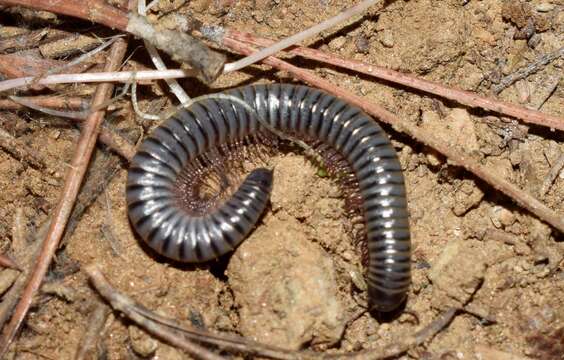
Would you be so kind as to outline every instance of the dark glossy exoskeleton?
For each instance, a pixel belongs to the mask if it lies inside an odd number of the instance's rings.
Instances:
[[[221,99],[206,99],[168,119],[144,140],[131,164],[127,184],[127,200],[130,219],[136,231],[149,246],[166,257],[184,262],[201,262],[216,258],[234,249],[251,231],[267,205],[272,185],[272,172],[261,168],[250,173],[236,192],[220,206],[203,215],[193,215],[178,201],[174,186],[181,171],[190,161],[223,144],[242,140],[259,132],[268,132],[257,117],[232,101]],[[300,138],[316,139],[340,154],[355,175],[358,183],[366,229],[369,263],[367,274],[370,305],[373,309],[385,312],[393,310],[404,301],[410,282],[410,238],[404,181],[397,155],[384,131],[368,116],[358,108],[321,91],[303,86],[274,84],[242,87],[226,93],[239,98],[252,107],[261,119],[279,132]]]

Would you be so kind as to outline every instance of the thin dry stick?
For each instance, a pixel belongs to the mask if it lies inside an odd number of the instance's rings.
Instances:
[[[30,307],[34,295],[39,288],[47,271],[64,231],[90,160],[104,116],[105,111],[101,110],[91,114],[85,123],[74,155],[68,172],[62,194],[54,213],[46,236],[43,242],[41,252],[32,271],[12,318],[4,330],[0,342],[0,358],[4,356],[17,331],[21,325]],[[111,50],[108,61],[105,67],[107,71],[114,71],[119,67],[122,61],[127,47],[125,41],[120,39],[113,44]],[[110,99],[114,84],[105,83],[98,86],[93,98],[92,108]]]
[[[103,43],[97,47],[90,51],[78,57],[59,67],[54,68],[49,70],[44,74],[38,76],[38,78],[44,75],[49,75],[57,73],[61,73],[64,70],[81,63],[99,53],[108,47],[116,41],[116,39],[125,35],[118,35]]]
[[[120,295],[120,298],[115,297],[115,301],[121,302],[126,299],[130,302],[125,303],[121,306],[128,306],[131,310],[136,312],[150,320],[181,332],[187,337],[193,340],[217,346],[224,349],[229,350],[268,357],[273,359],[288,360],[295,358],[299,354],[304,356],[304,352],[300,353],[256,342],[234,335],[222,334],[218,334],[192,327],[182,326],[176,321],[152,312],[137,304],[124,295]]]
[[[444,312],[444,313],[424,328],[414,334],[406,336],[399,341],[387,345],[379,349],[363,351],[349,354],[335,354],[325,355],[321,358],[328,359],[342,358],[364,360],[376,360],[389,358],[398,356],[430,339],[443,329],[452,321],[458,310],[457,308],[452,308]]]
[[[560,231],[564,234],[564,218],[549,208],[531,195],[504,179],[496,175],[497,171],[492,171],[481,165],[469,155],[465,154],[460,150],[447,144],[443,143],[432,134],[406,121],[401,120],[390,112],[375,104],[368,102],[364,99],[349,92],[315,75],[311,72],[292,65],[275,57],[270,57],[262,61],[280,70],[287,71],[296,77],[314,86],[325,90],[361,108],[378,119],[392,125],[396,130],[407,134],[418,141],[431,147],[446,156],[449,160],[474,174],[511,198],[517,203]],[[251,53],[255,50],[248,45],[225,37],[224,44],[234,51],[245,54]]]
[[[89,113],[89,110],[77,111],[62,111],[36,105],[35,103],[29,101],[24,98],[22,98],[15,96],[9,96],[9,99],[15,102],[28,107],[34,110],[39,111],[52,116],[68,118],[75,119],[86,119]]]
[[[131,161],[134,156],[136,152],[135,146],[131,144],[128,140],[121,136],[115,133],[107,127],[103,127],[100,131],[99,137],[99,141],[107,146],[119,155],[126,159],[126,160]]]
[[[0,4],[22,6],[76,17],[95,22],[130,33],[150,42],[158,48],[166,52],[179,61],[189,63],[197,72],[198,76],[206,82],[213,82],[221,73],[225,59],[223,55],[212,51],[200,41],[185,33],[163,29],[158,31],[142,17],[134,13],[127,13],[100,0],[61,0],[57,1],[47,0],[0,0]]]
[[[297,357],[298,353],[248,340],[237,336],[224,334],[217,334],[192,327],[183,326],[173,320],[152,312],[136,302],[127,296],[122,294],[111,286],[105,279],[101,273],[97,265],[91,265],[85,269],[96,288],[100,293],[112,306],[115,309],[122,312],[129,317],[132,312],[144,318],[143,322],[152,326],[151,322],[159,325],[163,325],[173,330],[182,332],[184,337],[185,336],[191,340],[214,345],[224,349],[264,356],[275,359],[289,360]],[[178,335],[171,333],[174,337],[178,337]]]
[[[63,15],[67,15],[76,17],[102,24],[110,28],[126,31],[128,20],[127,15],[125,12],[103,2],[98,0],[65,0],[61,1],[43,0],[1,0],[0,4],[11,6],[22,6],[35,9],[48,11]]]
[[[23,143],[4,130],[0,128],[0,147],[10,154],[18,160],[22,161],[36,168],[41,169],[45,168],[45,162],[41,155],[36,151]]]
[[[560,57],[564,56],[564,47],[561,48],[551,53],[543,55],[537,59],[532,63],[519,69],[515,72],[505,77],[501,80],[499,84],[495,85],[492,89],[495,94],[498,94],[506,88],[510,86],[517,81],[525,78],[535,73],[551,62]]]
[[[17,270],[21,271],[21,269],[17,263],[9,256],[6,254],[0,254],[0,266]]]
[[[189,69],[172,69],[170,70],[155,70],[133,71],[109,72],[85,73],[61,74],[49,75],[34,82],[35,77],[31,76],[0,81],[0,92],[20,87],[32,85],[49,85],[66,83],[87,82],[122,82],[129,83],[134,77],[137,81],[146,80],[153,80],[192,77],[196,75],[195,70]]]
[[[144,44],[147,51],[153,63],[158,70],[168,70],[164,62],[160,56],[157,50],[151,43],[144,39]],[[166,79],[165,81],[173,93],[177,98],[181,104],[186,102],[190,100],[190,98],[185,91],[175,79]],[[140,16],[146,16],[147,9],[145,0],[138,0],[137,2],[138,4],[137,11]]]
[[[121,156],[130,161],[135,154],[135,148],[127,140],[105,127],[101,128],[98,140],[107,146]],[[67,118],[79,123],[85,120],[90,112],[89,110],[85,110],[78,112],[65,112],[48,109],[43,106],[37,104],[43,102],[39,101],[33,101],[35,98],[24,98],[11,96],[12,101],[17,104],[24,106],[56,116]],[[59,98],[47,97],[45,103],[54,107],[59,107],[62,103]],[[77,98],[80,102],[76,101],[76,105],[80,104],[80,108],[84,108],[84,100]]]
[[[540,192],[540,194],[544,196],[550,189],[552,185],[556,178],[564,167],[564,153],[562,153],[557,160],[547,175],[542,185]]]
[[[136,312],[132,311],[134,304],[132,300],[115,291],[107,281],[99,269],[97,265],[90,265],[84,269],[97,291],[111,304],[113,308],[125,314],[138,325],[142,327],[149,332],[165,341],[190,353],[198,358],[209,360],[224,360],[224,358],[200,346],[189,341],[176,333],[172,330],[153,322]]]
[[[295,47],[288,52],[304,57],[345,68],[368,75],[446,98],[467,106],[482,108],[519,119],[525,122],[556,129],[564,130],[564,119],[556,116],[547,114],[506,102],[482,96],[472,92],[448,87],[437,83],[382,67],[344,58],[317,50],[303,47]],[[227,29],[224,34],[224,39],[236,40],[258,46],[268,46],[274,42],[268,39],[260,38],[251,34]]]
[[[86,109],[89,105],[86,99],[75,97],[63,97],[59,95],[51,95],[47,96],[39,96],[19,97],[20,100],[24,100],[25,102],[34,104],[35,106],[53,108],[80,109]],[[21,110],[27,107],[10,99],[0,99],[0,109],[5,110]]]
[[[333,17],[319,23],[303,31],[288,37],[274,44],[233,63],[226,64],[224,67],[224,73],[235,71],[255,63],[288,47],[312,37],[319,33],[347,20],[351,17],[362,13],[370,7],[380,2],[382,0],[365,0]]]
[[[79,360],[99,358],[97,352],[97,345],[105,325],[107,318],[110,313],[110,309],[105,303],[98,302],[88,319],[85,332],[78,346],[74,359]]]

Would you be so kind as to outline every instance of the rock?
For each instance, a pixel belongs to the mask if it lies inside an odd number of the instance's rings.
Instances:
[[[182,351],[175,348],[171,346],[169,346],[165,344],[161,344],[157,350],[153,358],[151,359],[156,359],[179,360],[183,360],[187,359],[187,355],[182,352]]]
[[[329,43],[329,47],[330,49],[335,51],[339,50],[343,48],[347,40],[346,41],[346,37],[342,36],[336,38]]]
[[[381,33],[380,37],[380,41],[384,47],[391,48],[394,46],[394,40],[392,32],[389,30],[385,30]]]
[[[305,233],[306,226],[291,217],[281,220],[269,215],[265,220],[267,225],[259,228],[237,249],[228,266],[227,273],[240,317],[239,330],[244,335],[260,342],[296,350],[307,344],[320,347],[330,346],[340,340],[344,328],[345,320],[343,316],[344,310],[337,298],[337,288],[333,263],[323,249],[307,240]]]
[[[147,358],[155,353],[158,347],[158,342],[144,331],[134,325],[129,325],[128,329],[131,346],[134,352],[143,358]]]
[[[427,151],[425,155],[425,156],[429,165],[433,167],[437,167],[441,165],[445,161],[442,161],[440,154],[433,149],[431,148],[425,150]]]
[[[456,145],[471,151],[478,150],[479,147],[475,131],[474,124],[467,110],[460,108],[454,108],[447,117],[448,127],[455,141]]]
[[[536,11],[541,12],[548,12],[552,11],[555,7],[553,4],[547,3],[541,3],[536,6]]]
[[[359,53],[368,54],[370,49],[370,42],[367,36],[362,35],[358,35],[355,39],[355,47],[357,52]]]
[[[494,226],[499,229],[499,228],[506,227],[511,225],[516,221],[515,217],[512,212],[500,206],[494,206],[491,210],[490,214],[490,218]]]
[[[452,240],[447,245],[439,256],[434,262],[428,276],[434,285],[433,292],[433,303],[435,307],[442,309],[453,306],[460,306],[468,302],[476,290],[483,280],[486,269],[487,255],[477,247],[481,244],[477,241],[472,241]]]
[[[455,193],[455,201],[453,205],[452,209],[455,215],[459,216],[463,215],[471,209],[477,206],[481,201],[484,195],[483,191],[475,185],[473,181],[464,181]]]
[[[497,42],[497,41],[496,37],[486,30],[482,28],[476,28],[474,31],[474,37],[487,44],[491,46],[495,46]]]
[[[445,119],[441,119],[440,115],[433,111],[423,111],[421,118],[421,123],[423,127],[431,132],[446,143],[463,148],[470,152],[478,150],[479,146],[474,123],[466,109],[458,108],[453,108]]]

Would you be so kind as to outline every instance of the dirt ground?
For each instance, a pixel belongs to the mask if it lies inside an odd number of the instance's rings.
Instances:
[[[46,281],[57,289],[39,295],[9,359],[72,359],[97,298],[80,267],[97,262],[114,286],[154,311],[209,329],[237,333],[256,340],[289,348],[325,351],[352,351],[378,348],[419,329],[451,306],[466,306],[469,312],[457,315],[452,323],[430,341],[401,357],[428,359],[564,359],[564,237],[487,184],[450,163],[430,149],[384,125],[397,149],[406,179],[412,236],[413,280],[405,313],[390,321],[379,320],[366,313],[355,319],[367,301],[360,255],[351,238],[351,220],[345,216],[340,188],[298,153],[281,153],[270,160],[276,169],[272,203],[261,224],[233,255],[200,267],[173,265],[142,246],[129,225],[124,195],[127,165],[100,149],[95,162],[111,162],[117,171],[66,240]],[[397,0],[308,42],[308,46],[434,80],[444,84],[492,96],[492,88],[505,76],[564,45],[564,3],[558,0],[507,1],[487,0]],[[521,187],[564,216],[564,171],[544,194],[541,189],[549,170],[564,153],[563,132],[524,126],[514,120],[386,83],[295,57],[289,61],[374,102],[448,140],[454,140],[488,168]],[[37,170],[0,150],[0,244],[7,252],[13,239],[13,218],[23,219],[29,240],[55,206],[79,131],[63,122],[35,112],[2,113],[1,126],[44,156],[48,170]],[[151,12],[151,20],[162,21],[172,14],[191,15],[204,22],[229,27],[276,39],[306,28],[341,11],[355,2],[350,0],[192,0],[161,1]],[[183,359],[189,356],[146,335],[121,316],[112,314],[106,324],[100,345],[105,359]],[[560,58],[499,94],[499,98],[564,117],[564,88],[561,81],[564,59]],[[188,78],[181,84],[193,96],[247,84],[295,81],[287,74],[261,65],[223,76],[209,88]],[[124,133],[147,132],[155,125],[119,111],[108,117],[108,123]],[[141,106],[147,112],[159,111],[171,102],[163,96],[164,86],[143,86]],[[61,94],[89,93],[85,87],[61,87]],[[135,60],[149,64],[140,48]],[[72,19],[63,20],[72,30]],[[13,276],[5,269],[0,277]]]

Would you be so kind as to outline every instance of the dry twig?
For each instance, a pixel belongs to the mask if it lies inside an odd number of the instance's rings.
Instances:
[[[9,99],[19,104],[40,112],[42,112],[48,115],[59,117],[75,119],[86,119],[90,111],[85,110],[81,111],[61,111],[37,105],[33,102],[28,101],[27,99],[14,96],[9,96]]]
[[[35,47],[39,41],[47,35],[48,31],[47,29],[40,29],[38,30],[32,31],[22,34],[17,35],[7,38],[3,39],[0,43],[0,52],[17,51],[29,48]]]
[[[24,106],[56,116],[59,116],[70,119],[80,124],[83,120],[84,121],[90,112],[87,110],[76,112],[69,112],[53,111],[36,104],[47,104],[44,106],[55,107],[60,107],[66,103],[65,99],[54,97],[45,97],[45,100],[32,98],[23,98],[11,96],[9,101],[10,101],[14,104]],[[129,141],[118,135],[103,125],[99,135],[99,141],[127,160],[131,160],[135,153],[134,147]],[[79,108],[84,108],[85,102],[83,99],[77,98],[70,98],[68,103]],[[0,105],[2,102],[0,99]]]
[[[103,330],[107,318],[110,313],[110,310],[106,304],[101,303],[97,303],[94,309],[88,319],[87,322],[86,330],[78,346],[74,359],[79,360],[99,358],[97,351],[97,346]]]
[[[562,153],[554,164],[545,178],[540,191],[541,196],[544,196],[550,189],[555,180],[560,173],[564,167],[564,153]]]
[[[11,320],[4,329],[0,343],[0,358],[4,355],[23,321],[30,307],[34,295],[39,288],[63,234],[81,184],[92,154],[103,119],[105,111],[101,110],[91,114],[86,121],[66,178],[65,185],[59,202],[51,220],[48,232],[43,242],[41,253],[37,260]],[[113,44],[106,67],[106,71],[113,71],[119,67],[124,56],[126,48],[126,42],[119,40]],[[106,83],[98,86],[93,99],[92,106],[94,107],[108,100],[113,89],[113,85]]]
[[[13,79],[5,80],[0,82],[0,92],[20,87],[34,85],[49,85],[66,83],[87,82],[121,82],[128,83],[133,81],[146,80],[152,80],[180,78],[195,76],[196,72],[191,69],[174,69],[161,71],[156,70],[109,72],[101,72],[78,74],[61,74],[49,75],[37,80],[35,76],[22,77]]]
[[[23,143],[4,130],[0,128],[0,148],[12,155],[13,157],[30,165],[35,168],[41,169],[45,168],[45,162],[42,156],[36,151]]]
[[[6,254],[0,254],[0,266],[17,270],[21,270],[20,266],[9,256]]]
[[[341,12],[335,16],[319,23],[303,31],[283,39],[283,40],[276,43],[273,43],[263,49],[235,62],[224,65],[224,72],[226,73],[242,69],[282,50],[312,37],[319,33],[347,20],[351,17],[362,13],[370,7],[380,2],[382,0],[365,0],[360,2],[352,7]]]
[[[207,360],[224,360],[222,357],[196,344],[189,341],[176,333],[172,330],[159,324],[149,320],[134,310],[136,304],[129,298],[115,291],[107,281],[96,265],[91,265],[84,269],[97,291],[111,304],[113,308],[125,314],[138,325],[154,335],[175,346],[182,349],[199,358]]]
[[[500,83],[492,87],[493,93],[498,94],[506,88],[510,86],[517,81],[525,78],[535,73],[548,64],[558,58],[564,56],[564,47],[563,47],[551,53],[543,55],[536,60],[532,63],[526,66],[519,69],[515,72],[503,78]]]
[[[378,349],[344,354],[321,354],[309,351],[291,351],[266,345],[234,336],[213,333],[198,329],[179,325],[177,322],[152,312],[125,295],[121,294],[109,284],[97,265],[90,265],[84,269],[97,291],[111,304],[114,309],[123,313],[146,330],[167,342],[201,357],[205,353],[207,357],[210,352],[196,345],[187,342],[184,336],[197,341],[216,345],[224,349],[276,359],[290,360],[295,359],[337,359],[341,358],[364,359],[383,359],[402,354],[428,340],[448,325],[456,313],[458,309],[451,309],[447,311],[421,330],[400,340]]]
[[[39,107],[74,109],[85,110],[89,105],[86,99],[78,97],[65,97],[57,95],[51,95],[47,96],[39,96],[19,97],[17,98],[24,101],[20,103],[10,99],[0,99],[0,109],[5,110],[21,110],[27,107],[22,103],[29,103]]]
[[[398,356],[406,352],[410,349],[420,345],[434,336],[448,325],[452,321],[458,310],[454,308],[452,308],[442,313],[438,318],[422,329],[414,334],[408,335],[402,338],[400,341],[392,343],[379,349],[363,351],[349,354],[339,354],[322,356],[322,358],[327,359],[342,358],[364,360],[373,360],[384,359]]]
[[[492,111],[519,119],[525,122],[556,129],[564,130],[564,119],[562,118],[491,98],[485,97],[472,92],[453,88],[434,82],[374,65],[340,57],[336,55],[313,49],[302,47],[296,47],[289,50],[290,53],[362,73],[374,77],[443,97],[471,107],[477,107]],[[274,41],[255,36],[251,34],[232,30],[215,31],[207,30],[216,36],[211,36],[212,40],[221,42],[222,38],[236,40],[258,46],[270,46]],[[202,32],[207,35],[203,28]]]
[[[100,0],[66,0],[62,1],[40,0],[0,0],[0,4],[14,6],[20,6],[62,14],[80,18],[105,25],[112,28],[127,32],[147,40],[160,49],[168,53],[176,60],[190,64],[198,73],[200,78],[206,82],[213,82],[221,73],[225,59],[222,54],[212,51],[200,41],[185,33],[167,30],[157,30],[141,16],[133,13],[129,14]]]
[[[17,78],[27,76],[37,77],[39,75],[46,74],[52,69],[58,69],[64,67],[68,72],[75,73],[80,73],[92,67],[92,64],[88,63],[80,63],[65,67],[66,64],[65,62],[59,60],[45,59],[38,55],[34,54],[26,54],[24,55],[16,53],[17,54],[10,54],[0,55],[0,72],[8,78]],[[31,80],[29,85],[35,85]]]

